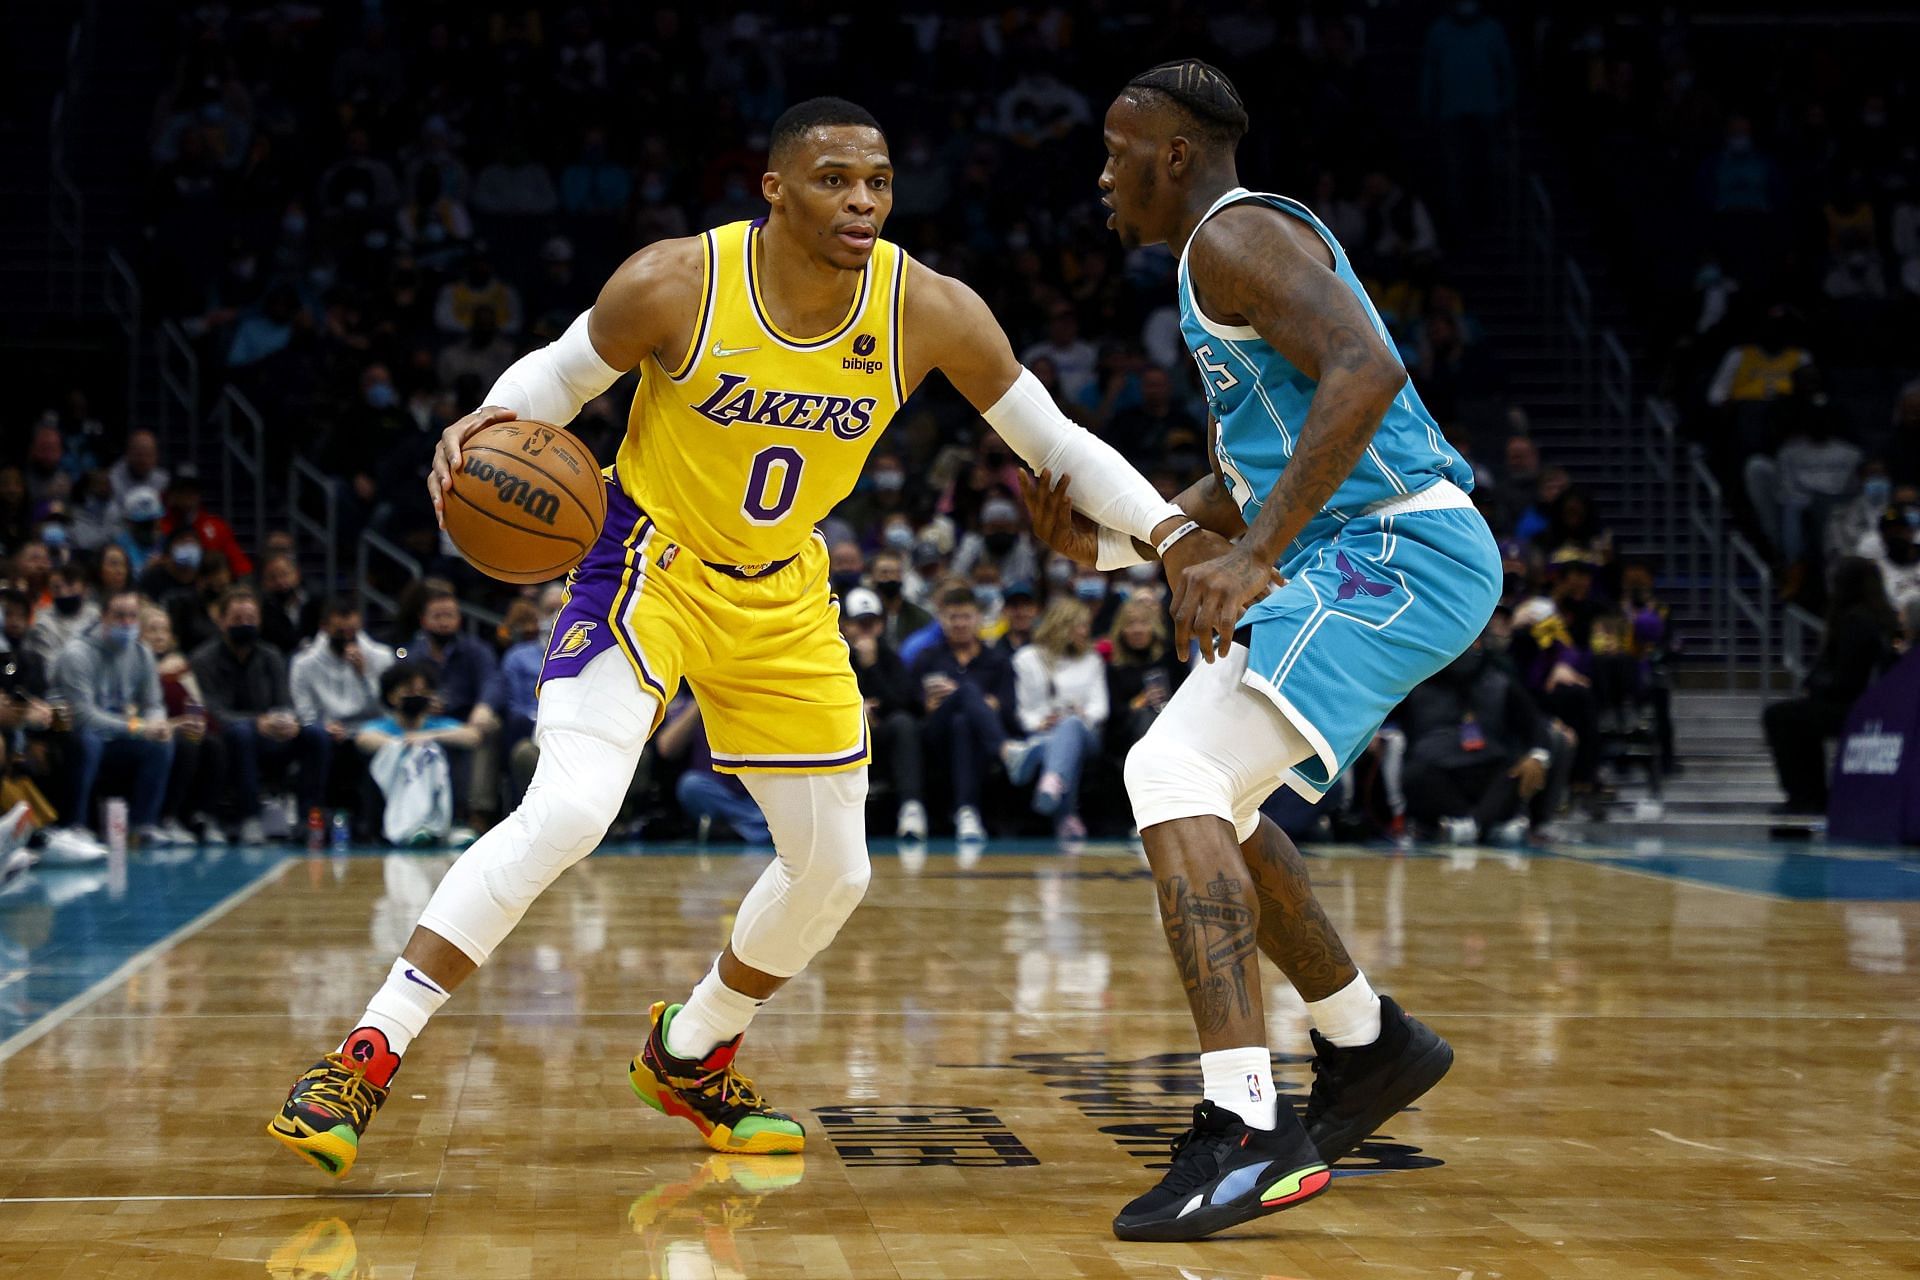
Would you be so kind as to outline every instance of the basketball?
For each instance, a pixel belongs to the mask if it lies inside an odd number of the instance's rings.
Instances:
[[[445,529],[464,558],[487,575],[505,582],[523,584],[547,582],[568,572],[583,558],[600,531],[606,515],[605,482],[591,452],[565,429],[537,422],[518,420],[488,425],[464,442],[460,463],[444,498]]]

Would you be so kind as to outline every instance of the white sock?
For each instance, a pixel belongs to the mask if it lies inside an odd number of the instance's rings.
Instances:
[[[449,999],[449,993],[402,957],[395,961],[385,982],[372,999],[358,1026],[371,1026],[383,1032],[394,1055],[404,1055],[412,1040],[422,1031],[430,1018]]]
[[[1380,1001],[1363,973],[1357,973],[1355,979],[1339,991],[1319,1001],[1306,1003],[1307,1010],[1319,1033],[1338,1047],[1356,1047],[1371,1044],[1379,1038],[1382,1026]]]
[[[1200,1057],[1206,1098],[1218,1106],[1234,1112],[1251,1128],[1273,1130],[1277,1122],[1277,1110],[1269,1049],[1265,1046],[1249,1046],[1234,1049],[1203,1052]]]
[[[744,1032],[764,1001],[733,990],[720,979],[717,960],[669,1024],[666,1036],[666,1050],[675,1057],[697,1061],[707,1056],[719,1045]]]

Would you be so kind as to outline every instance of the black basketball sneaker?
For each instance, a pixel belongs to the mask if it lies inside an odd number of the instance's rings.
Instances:
[[[1328,1189],[1332,1176],[1289,1106],[1281,1105],[1275,1131],[1251,1129],[1236,1113],[1205,1100],[1194,1107],[1193,1126],[1172,1144],[1173,1164],[1157,1186],[1127,1205],[1113,1221],[1114,1235],[1126,1241],[1188,1241],[1201,1239],[1243,1222],[1304,1203]]]
[[[1453,1064],[1453,1052],[1449,1044],[1428,1027],[1405,1013],[1390,997],[1381,996],[1381,1035],[1370,1045],[1346,1048],[1334,1045],[1315,1030],[1309,1033],[1317,1054],[1312,1064],[1314,1079],[1305,1112],[1306,1130],[1322,1159],[1331,1164],[1349,1154],[1384,1123],[1438,1083]]]

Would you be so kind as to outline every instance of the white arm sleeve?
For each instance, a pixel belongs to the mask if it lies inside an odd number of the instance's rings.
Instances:
[[[1036,377],[1024,367],[1016,381],[982,416],[1036,475],[1043,470],[1072,477],[1069,493],[1075,508],[1096,522],[1151,544],[1153,527],[1170,517],[1185,517],[1182,508],[1160,497],[1156,490],[1117,450],[1062,414]]]
[[[593,346],[589,334],[590,310],[581,314],[555,342],[526,354],[506,369],[483,403],[513,409],[519,417],[563,427],[572,421],[587,402],[605,392],[622,373],[608,365]]]
[[[1110,527],[1102,526],[1098,532],[1098,549],[1096,567],[1103,571],[1110,571],[1148,562],[1148,558],[1141,555],[1132,537]]]

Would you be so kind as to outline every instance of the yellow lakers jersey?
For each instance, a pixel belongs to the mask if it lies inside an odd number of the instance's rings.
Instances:
[[[705,232],[703,304],[691,349],[678,368],[669,370],[650,357],[645,363],[616,465],[621,487],[667,536],[707,562],[759,565],[800,552],[817,522],[850,493],[873,445],[904,400],[900,339],[908,257],[895,244],[877,239],[845,319],[826,334],[802,338],[783,333],[768,312],[756,266],[761,228],[744,221]]]

